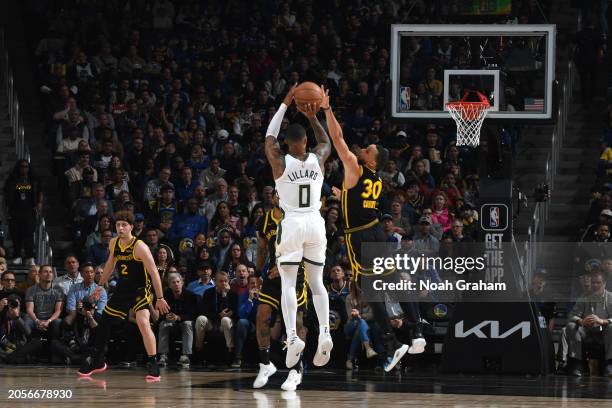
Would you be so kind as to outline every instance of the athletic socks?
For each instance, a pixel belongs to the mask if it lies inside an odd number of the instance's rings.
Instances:
[[[259,354],[260,362],[265,365],[268,365],[270,362],[270,348],[268,347],[264,348],[260,348],[259,350]]]

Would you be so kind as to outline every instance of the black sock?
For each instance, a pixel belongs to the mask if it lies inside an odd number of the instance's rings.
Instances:
[[[260,362],[265,365],[268,365],[270,362],[270,348],[268,347],[264,348],[260,348],[259,351]]]
[[[147,357],[147,362],[154,363],[156,363],[156,356],[154,355],[150,356]]]

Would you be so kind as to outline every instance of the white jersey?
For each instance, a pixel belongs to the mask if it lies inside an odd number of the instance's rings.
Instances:
[[[323,183],[323,174],[317,157],[314,153],[309,153],[306,160],[302,161],[293,157],[289,154],[285,155],[285,169],[281,177],[275,180],[281,209],[286,213],[299,213],[318,212],[321,206],[321,191]]]

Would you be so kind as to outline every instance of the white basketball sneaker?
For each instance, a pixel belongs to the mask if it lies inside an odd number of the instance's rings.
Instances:
[[[333,346],[333,342],[331,336],[329,332],[319,333],[318,342],[318,347],[315,355],[313,359],[313,364],[316,366],[324,366],[329,362]]]
[[[295,391],[298,385],[301,384],[302,380],[302,373],[297,371],[296,369],[291,369],[287,378],[283,384],[281,385],[281,389],[285,391]]]
[[[287,368],[291,368],[297,364],[300,358],[301,353],[305,347],[305,344],[297,335],[292,338],[287,340],[287,345],[286,364]]]
[[[268,380],[277,370],[273,363],[271,362],[267,365],[259,363],[260,368],[259,372],[253,384],[253,388],[262,388],[267,384]]]
[[[408,351],[409,354],[419,354],[424,352],[426,345],[426,341],[424,338],[420,337],[419,338],[415,338],[413,339]]]

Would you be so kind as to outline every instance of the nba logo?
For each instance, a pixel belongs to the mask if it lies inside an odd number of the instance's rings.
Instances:
[[[489,226],[492,228],[498,228],[500,224],[500,211],[499,207],[495,206],[490,208],[490,221]]]
[[[489,204],[482,204],[480,212],[480,220],[481,226],[484,231],[503,231],[507,229],[509,225],[508,218],[509,220],[509,209],[507,205],[502,203],[493,203]]]

